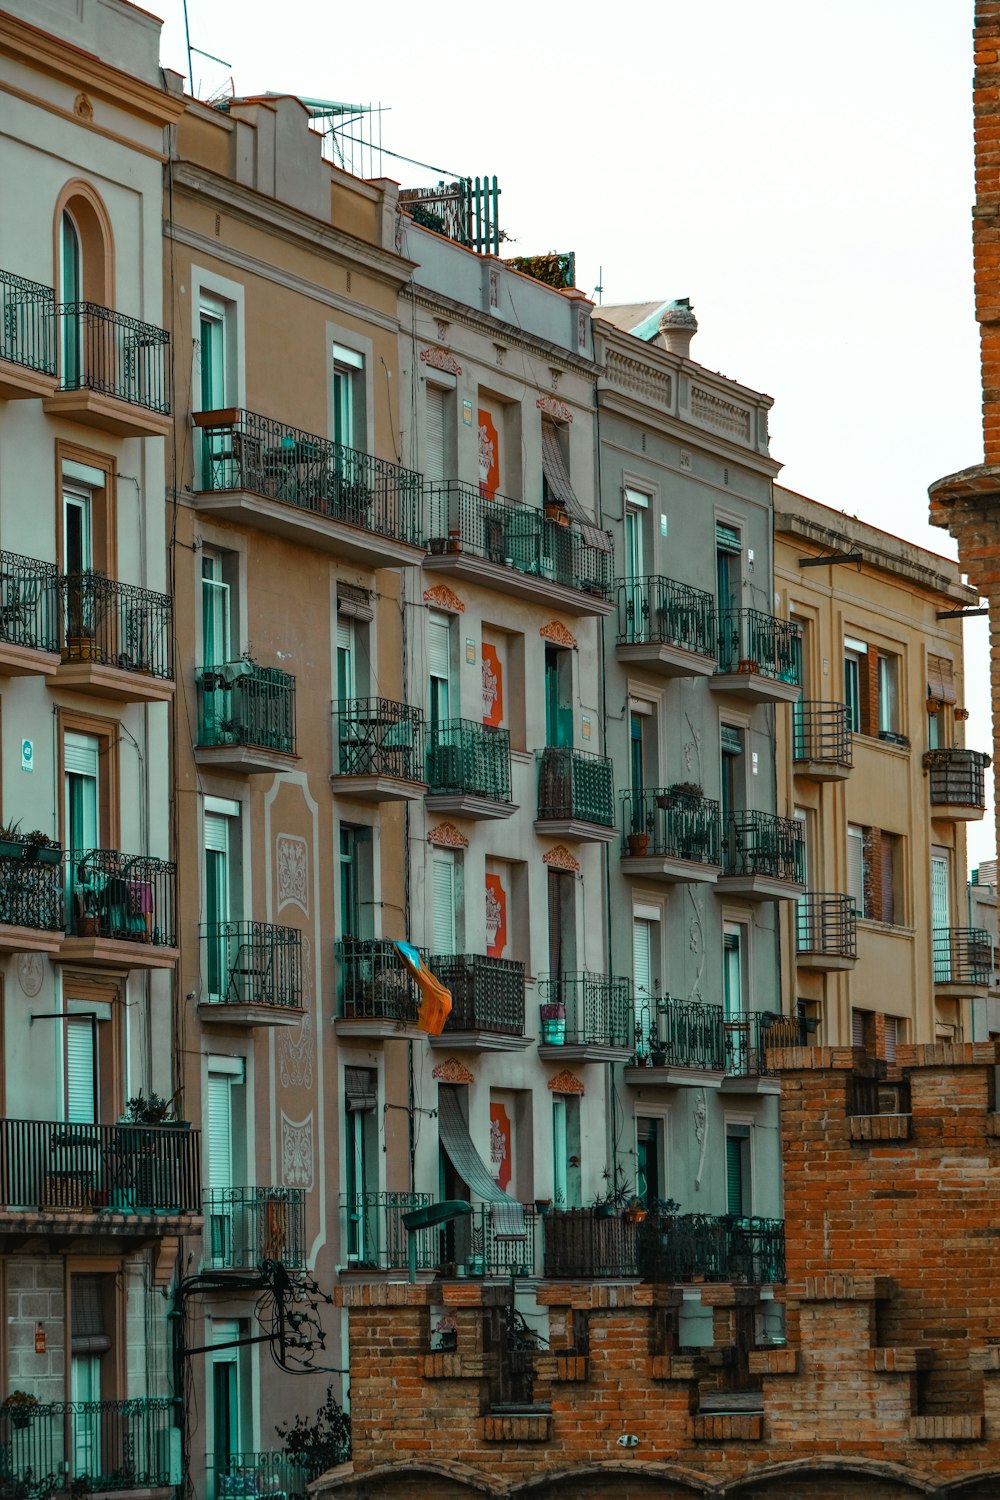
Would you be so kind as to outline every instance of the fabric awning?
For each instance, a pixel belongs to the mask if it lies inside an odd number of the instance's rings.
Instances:
[[[346,1106],[349,1113],[373,1111],[377,1105],[377,1093],[376,1074],[374,1070],[347,1066],[345,1070],[345,1092]]]
[[[598,551],[610,554],[613,550],[611,540],[607,533],[600,528],[590,523],[581,523],[580,531],[585,543]]]
[[[452,1164],[473,1195],[493,1205],[493,1233],[500,1238],[526,1238],[526,1224],[522,1205],[507,1195],[497,1184],[475,1147],[462,1114],[457,1093],[450,1086],[439,1086],[438,1112],[440,1141]]]
[[[954,681],[952,660],[941,656],[928,654],[927,660],[928,690],[928,697],[950,704],[957,703],[957,695]]]
[[[552,422],[542,421],[541,428],[543,474],[552,497],[578,515],[580,511],[579,504],[574,493],[556,427]]]

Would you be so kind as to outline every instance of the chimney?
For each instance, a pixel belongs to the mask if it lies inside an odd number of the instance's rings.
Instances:
[[[664,347],[670,352],[688,359],[691,341],[698,328],[698,323],[688,298],[681,298],[671,302],[660,318],[659,329]]]

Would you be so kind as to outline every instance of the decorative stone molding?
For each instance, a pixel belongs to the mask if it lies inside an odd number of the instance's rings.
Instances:
[[[543,863],[550,868],[579,874],[581,867],[579,862],[564,845],[557,845],[546,853],[543,857]]]
[[[539,629],[539,636],[555,644],[576,650],[578,646],[576,639],[564,624],[558,621],[553,621]]]
[[[295,835],[281,833],[277,835],[275,848],[276,856],[279,912],[285,904],[295,904],[308,916],[309,910],[308,881],[308,846],[305,839]]]
[[[585,1092],[585,1087],[581,1079],[566,1068],[549,1079],[547,1087],[549,1091],[558,1094],[583,1096]]]
[[[419,359],[426,365],[457,377],[462,374],[462,367],[448,350],[438,347],[429,347],[420,351]]]
[[[440,584],[424,591],[423,596],[424,603],[436,608],[453,613],[464,613],[466,607],[463,601],[446,585]]]
[[[76,96],[73,106],[73,113],[75,117],[87,122],[92,121],[94,112],[92,104],[86,94],[82,92]]]
[[[751,439],[751,415],[749,409],[729,401],[702,387],[693,386],[691,393],[691,413],[695,420],[748,443]]]
[[[573,422],[573,414],[569,407],[563,402],[552,396],[542,395],[536,401],[536,407],[549,416],[562,423],[569,424]]]
[[[429,844],[439,847],[458,849],[468,849],[469,841],[454,824],[446,822],[438,825],[428,832],[426,837]]]
[[[671,375],[652,368],[645,363],[613,350],[608,350],[606,358],[606,377],[610,383],[623,390],[665,407],[671,406],[673,393]]]
[[[436,1080],[447,1083],[470,1085],[475,1082],[475,1075],[455,1057],[449,1057],[433,1069],[432,1076]]]

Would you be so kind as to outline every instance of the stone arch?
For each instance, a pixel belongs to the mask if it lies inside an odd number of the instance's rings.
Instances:
[[[346,1467],[331,1471],[316,1482],[313,1493],[320,1500],[374,1500],[423,1500],[433,1495],[435,1500],[464,1500],[476,1496],[503,1496],[506,1487],[462,1462],[443,1460],[377,1466],[357,1474]]]
[[[606,1462],[577,1465],[562,1469],[555,1469],[536,1474],[519,1484],[513,1484],[505,1493],[512,1500],[568,1500],[602,1500],[619,1485],[635,1500],[645,1495],[651,1500],[691,1500],[695,1497],[705,1497],[715,1493],[711,1481],[704,1475],[678,1464],[650,1461],[615,1459]]]
[[[948,1500],[993,1500],[1000,1492],[1000,1470],[981,1471],[941,1487],[940,1494]]]
[[[936,1478],[920,1474],[896,1463],[858,1458],[825,1459],[811,1458],[765,1466],[742,1478],[722,1485],[717,1493],[726,1500],[911,1500],[914,1496],[939,1494]]]
[[[82,255],[83,280],[82,293],[84,300],[109,308],[114,308],[115,288],[115,248],[111,220],[102,198],[87,180],[78,178],[66,182],[57,200],[54,219],[54,265],[57,302],[66,300],[62,293],[61,279],[62,273],[61,241],[64,212],[70,215],[80,240]]]

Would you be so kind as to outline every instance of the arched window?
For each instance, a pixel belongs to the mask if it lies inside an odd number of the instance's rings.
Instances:
[[[114,308],[114,249],[110,218],[101,198],[85,180],[77,179],[66,184],[58,199],[54,224],[56,269],[58,288],[61,383],[64,388],[78,389],[91,383],[100,366],[108,363],[101,330],[107,318],[103,310]]]
[[[76,388],[80,385],[83,372],[83,326],[81,312],[83,280],[83,252],[79,230],[70,209],[64,208],[61,216],[60,229],[60,302],[62,309],[60,320],[60,343],[62,382],[65,387]]]

